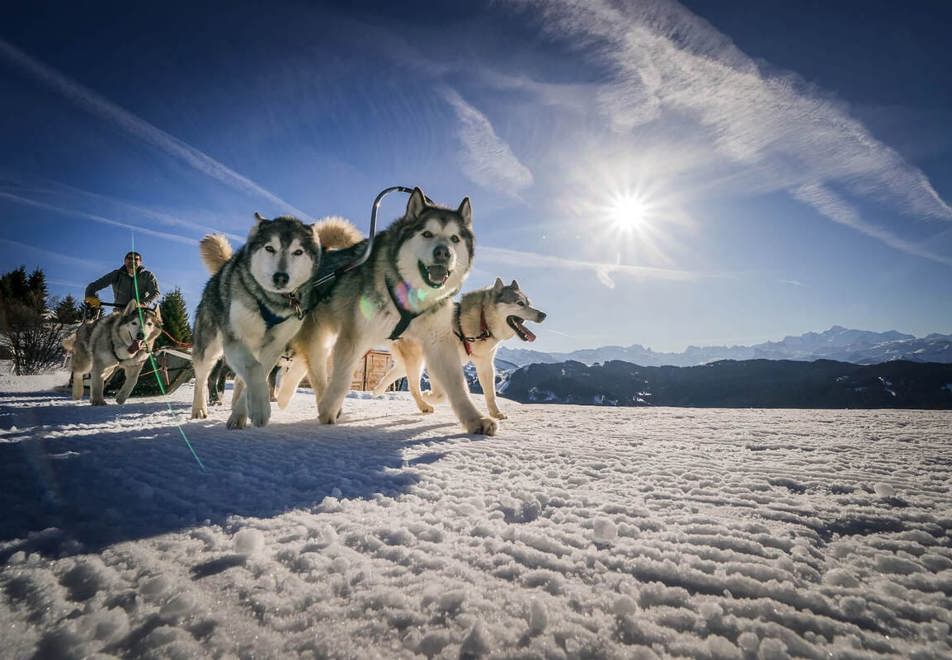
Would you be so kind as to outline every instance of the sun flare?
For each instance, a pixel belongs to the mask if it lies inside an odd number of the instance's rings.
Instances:
[[[634,229],[640,226],[645,220],[648,214],[648,207],[644,199],[637,195],[631,194],[622,194],[612,201],[609,211],[609,217],[612,223],[617,227],[623,229]]]

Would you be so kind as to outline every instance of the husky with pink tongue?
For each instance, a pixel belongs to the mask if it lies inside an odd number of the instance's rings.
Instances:
[[[117,394],[116,403],[123,404],[136,385],[141,371],[152,349],[152,345],[162,332],[162,321],[159,309],[139,308],[133,299],[123,311],[99,318],[93,323],[83,325],[63,342],[64,347],[71,352],[72,388],[73,399],[80,400],[83,395],[83,375],[90,373],[90,404],[95,405],[107,405],[103,395],[104,385],[118,367],[125,371],[125,382]]]

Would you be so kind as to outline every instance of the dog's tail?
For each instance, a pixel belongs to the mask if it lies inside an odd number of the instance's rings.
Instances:
[[[208,234],[199,242],[199,250],[202,260],[206,267],[212,275],[218,272],[233,255],[232,247],[225,236],[221,234]]]
[[[334,250],[347,248],[358,243],[364,239],[363,234],[349,221],[341,217],[331,216],[318,222],[316,227],[322,248],[326,250]]]

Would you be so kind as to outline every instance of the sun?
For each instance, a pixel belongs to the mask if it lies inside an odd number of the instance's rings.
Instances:
[[[609,207],[609,218],[614,226],[620,229],[629,230],[636,229],[644,223],[649,213],[648,205],[643,198],[635,194],[628,193],[620,195],[613,199]]]

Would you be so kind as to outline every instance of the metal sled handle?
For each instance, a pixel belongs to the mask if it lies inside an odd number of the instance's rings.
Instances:
[[[359,266],[368,260],[371,254],[376,231],[376,223],[379,206],[382,200],[387,194],[397,191],[408,193],[412,193],[414,189],[404,186],[392,186],[381,191],[376,197],[372,206],[370,226],[369,234],[366,246],[363,253],[355,260],[322,277],[315,282],[313,286],[318,287],[334,279],[340,275],[350,270]],[[432,204],[432,200],[425,196],[425,200],[428,204]]]

